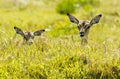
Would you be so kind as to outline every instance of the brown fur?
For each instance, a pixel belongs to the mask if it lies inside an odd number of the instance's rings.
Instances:
[[[76,18],[68,13],[67,16],[68,16],[70,21],[73,23],[77,24],[80,34],[81,39],[82,38],[81,42],[82,46],[83,44],[87,44],[88,42],[87,38],[88,40],[88,37],[89,31],[92,25],[95,24],[99,23],[99,21],[102,16],[101,14],[97,15],[98,16],[93,17],[91,21],[87,21],[87,20],[80,21]]]
[[[33,32],[24,32],[19,28],[15,26],[14,29],[18,35],[19,33],[23,38],[24,43],[25,42],[29,42],[27,43],[32,44],[35,36],[40,36],[44,31],[45,33],[45,29],[40,30]]]

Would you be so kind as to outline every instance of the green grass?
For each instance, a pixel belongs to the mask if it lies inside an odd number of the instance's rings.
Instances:
[[[0,79],[119,79],[120,77],[120,22],[120,11],[119,13],[120,7],[120,1],[118,0],[113,0],[107,1],[101,0],[101,4],[97,7],[92,8],[88,10],[79,8],[74,15],[80,19],[86,19],[90,20],[91,18],[97,14],[102,13],[103,17],[101,18],[100,23],[93,26],[90,31],[89,38],[89,45],[84,47],[84,46],[79,45],[81,44],[81,40],[79,36],[79,32],[76,26],[76,25],[70,23],[67,16],[58,14],[55,10],[55,8],[57,1],[54,3],[50,1],[49,2],[45,1],[44,4],[39,7],[34,6],[30,6],[26,9],[21,11],[20,9],[16,8],[9,8],[1,7],[0,10]],[[48,28],[52,30],[48,32],[45,32],[42,36],[38,37],[35,38],[34,43],[33,45],[26,45],[28,44],[18,46],[18,44],[22,39],[21,35],[17,35],[14,39],[15,32],[13,28],[15,26],[17,26],[24,30],[35,31],[39,29]],[[33,8],[28,8],[31,7]]]

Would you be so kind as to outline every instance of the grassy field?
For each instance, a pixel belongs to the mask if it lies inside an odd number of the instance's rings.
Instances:
[[[99,24],[93,26],[90,31],[89,38],[89,44],[86,46],[81,46],[81,40],[79,36],[79,32],[76,25],[69,22],[68,17],[65,15],[61,15],[56,12],[56,4],[57,4],[59,0],[55,0],[54,2],[51,0],[40,0],[39,4],[36,5],[38,6],[30,5],[27,7],[19,7],[21,8],[14,7],[13,8],[11,4],[7,3],[3,0],[1,0],[0,3],[0,79],[120,79],[120,1],[118,0],[101,0],[101,2],[99,6],[95,7],[90,7],[89,9],[86,7],[77,9],[76,13],[72,14],[82,20],[83,19],[87,19],[89,20],[96,15],[100,13],[104,16],[101,19]],[[34,44],[30,45],[24,44],[26,45],[18,45],[18,44],[22,39],[23,38],[19,35],[15,35],[14,26],[18,26],[19,27],[25,31],[33,31],[33,32],[40,29],[50,29],[50,31],[46,32],[41,36],[34,39]]]

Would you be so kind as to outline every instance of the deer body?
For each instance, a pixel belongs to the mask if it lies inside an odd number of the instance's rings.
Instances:
[[[88,42],[88,37],[89,31],[92,25],[95,24],[99,23],[99,21],[102,16],[101,14],[97,15],[98,16],[93,17],[91,21],[87,21],[87,20],[80,21],[76,18],[73,16],[69,14],[67,14],[68,17],[71,22],[77,24],[79,31],[81,39],[82,39],[81,42],[82,46],[83,44],[87,44]]]
[[[15,26],[14,29],[18,35],[19,33],[23,38],[23,42],[29,42],[27,43],[32,44],[34,41],[34,37],[36,36],[40,36],[44,31],[45,33],[45,29],[40,30],[33,32],[28,32],[30,31],[24,32],[19,28]]]

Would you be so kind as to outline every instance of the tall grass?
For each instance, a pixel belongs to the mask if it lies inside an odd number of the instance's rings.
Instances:
[[[89,42],[88,46],[84,46],[86,47],[80,45],[81,40],[79,36],[79,32],[76,25],[70,23],[67,16],[57,14],[53,8],[53,6],[57,6],[54,3],[50,1],[49,4],[36,9],[29,9],[29,8],[21,11],[17,9],[14,9],[0,8],[0,79],[70,79],[68,78],[75,79],[85,79],[83,78],[92,79],[119,79],[120,77],[120,44],[119,40],[120,40],[119,34],[120,24],[119,14],[115,14],[113,16],[113,10],[108,8],[111,8],[111,5],[116,7],[115,10],[118,13],[119,3],[115,4],[114,5],[112,1],[106,1],[105,5],[103,1],[100,6],[101,7],[96,7],[91,10],[87,11],[83,9],[78,11],[78,13],[74,14],[77,17],[82,20],[83,19],[87,19],[89,20],[94,16],[99,13],[102,13],[103,15],[99,24],[93,26],[90,30],[89,38]],[[38,37],[36,37],[34,41],[35,41],[33,45],[26,45],[28,44],[22,45],[23,44],[19,45],[18,44],[22,39],[23,38],[19,35],[15,37],[15,32],[13,28],[15,25],[19,27],[24,30],[33,31],[33,32],[39,29],[45,28],[49,28],[50,30],[49,32],[45,32],[42,36]],[[107,4],[108,5],[106,10],[103,10]]]

